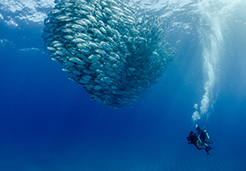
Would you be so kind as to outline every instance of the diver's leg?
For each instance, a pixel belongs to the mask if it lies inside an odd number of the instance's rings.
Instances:
[[[207,155],[210,155],[209,151],[212,149],[214,149],[214,147],[207,146],[205,149],[205,150],[207,153]]]

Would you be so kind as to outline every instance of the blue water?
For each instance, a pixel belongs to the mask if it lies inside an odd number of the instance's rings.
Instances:
[[[246,88],[246,62],[245,53],[246,37],[245,2],[241,1],[218,3],[206,0],[197,2],[188,2],[184,4],[170,2],[161,15],[168,14],[165,19],[168,25],[166,36],[167,41],[177,50],[177,55],[158,84],[154,85],[153,90],[146,93],[140,101],[134,103],[133,108],[112,109],[90,100],[89,95],[77,84],[68,80],[67,75],[61,71],[62,66],[52,61],[44,48],[43,41],[41,37],[43,25],[41,22],[15,18],[22,12],[14,12],[6,8],[6,3],[0,3],[0,30],[0,137],[0,171],[52,171],[56,170],[63,171],[102,171],[117,170],[126,171],[199,170],[245,170],[246,152],[245,142],[246,130]],[[190,130],[194,130],[196,123],[206,127],[215,148],[210,152],[212,156],[207,156],[205,151],[198,150],[193,146],[188,144],[186,139]],[[206,69],[206,59],[211,63],[214,79],[208,97],[209,101],[206,114],[201,113],[202,100],[206,91],[203,87],[209,79],[208,75],[211,70]],[[198,104],[198,111],[201,115],[201,119],[193,121],[191,117],[195,111],[194,104]],[[210,2],[209,9],[203,4],[204,10],[198,4]],[[9,24],[11,18],[19,25]],[[208,59],[204,53],[205,49],[210,54]],[[50,8],[46,7],[43,11],[48,12]],[[15,2],[8,2],[14,6]],[[219,37],[221,33],[223,40]]]

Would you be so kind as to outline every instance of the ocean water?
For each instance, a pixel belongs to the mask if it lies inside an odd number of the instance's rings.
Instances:
[[[246,88],[246,60],[245,56],[246,50],[246,2],[242,0],[217,0],[183,1],[179,0],[161,1],[141,1],[140,6],[160,16],[167,26],[165,39],[176,49],[177,54],[175,59],[170,65],[158,84],[154,85],[152,91],[145,93],[143,97],[130,108],[111,109],[90,99],[89,95],[77,84],[69,80],[66,74],[61,71],[62,66],[58,63],[53,62],[44,48],[44,43],[41,37],[43,26],[43,20],[54,5],[53,1],[43,0],[12,0],[8,1],[2,0],[0,4],[0,145],[0,171],[151,171],[162,171],[166,170],[179,171],[210,171],[227,170],[244,171],[246,167],[246,149],[245,145],[246,135]],[[207,156],[205,150],[197,150],[194,145],[187,144],[186,138],[191,130],[195,130],[195,123],[205,127],[209,134],[215,148],[210,151],[211,156]]]

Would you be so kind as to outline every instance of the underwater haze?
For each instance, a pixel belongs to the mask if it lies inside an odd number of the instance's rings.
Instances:
[[[167,0],[160,1],[156,0],[130,1],[128,9],[136,9],[136,13],[156,16],[163,27],[164,32],[160,41],[166,41],[175,52],[175,58],[168,64],[158,82],[154,82],[143,91],[136,88],[142,95],[130,105],[126,107],[117,105],[117,109],[112,108],[99,100],[92,98],[95,93],[98,99],[105,93],[97,94],[97,90],[92,93],[85,86],[69,80],[67,74],[61,71],[65,63],[51,61],[52,55],[47,49],[42,36],[45,26],[44,21],[55,6],[54,0],[0,0],[0,7],[0,104],[0,171],[134,171],[162,171],[166,170],[179,171],[244,171],[246,167],[246,149],[245,145],[246,129],[246,67],[246,2],[242,0]],[[211,155],[207,155],[206,150],[197,150],[195,146],[189,144],[186,138],[191,130],[195,131],[196,124],[206,129],[213,143],[209,145],[216,148],[209,151]],[[104,8],[105,3],[116,3],[121,1],[115,0],[93,0]],[[138,83],[146,79],[151,80],[157,75],[145,75],[149,78],[139,76]],[[159,62],[154,61],[150,67],[157,67]],[[56,2],[73,2],[73,0],[57,0]],[[169,48],[165,49],[158,47],[167,55]],[[121,101],[124,105],[124,99],[131,103],[130,98],[122,98]],[[126,87],[126,95],[133,89]],[[139,49],[139,51],[148,53],[148,49]],[[120,82],[129,87],[130,82]],[[99,87],[107,85],[99,82]],[[118,69],[111,73],[119,73]],[[146,67],[143,73],[148,73]]]

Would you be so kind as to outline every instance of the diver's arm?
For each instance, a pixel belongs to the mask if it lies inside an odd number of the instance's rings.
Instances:
[[[200,135],[197,136],[197,137],[200,143],[202,143],[201,138],[200,140]]]

